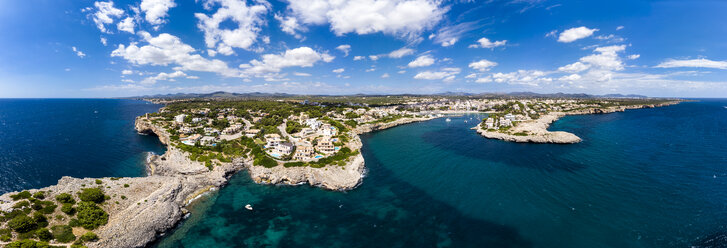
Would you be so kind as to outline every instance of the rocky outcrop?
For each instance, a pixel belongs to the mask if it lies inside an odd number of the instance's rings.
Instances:
[[[165,130],[163,128],[153,124],[151,120],[145,117],[140,116],[135,119],[135,130],[141,134],[154,135],[158,136],[161,143],[165,145],[170,145],[170,134]]]
[[[674,101],[660,104],[644,105],[618,106],[606,108],[589,108],[566,112],[551,112],[535,120],[526,121],[518,123],[515,127],[506,132],[494,131],[490,131],[483,129],[480,124],[472,128],[481,135],[487,138],[522,143],[545,143],[568,144],[578,143],[582,141],[579,137],[572,133],[561,131],[549,131],[547,130],[551,123],[566,115],[600,114],[604,114],[616,112],[622,112],[628,109],[651,108],[677,104],[681,101]]]
[[[358,154],[350,159],[345,166],[327,166],[323,168],[301,167],[292,167],[288,168],[281,166],[277,166],[272,168],[268,168],[261,166],[249,166],[247,169],[250,176],[256,183],[267,184],[297,185],[305,184],[330,190],[343,191],[354,189],[361,183],[365,173],[364,159],[362,155]]]
[[[361,134],[375,131],[382,130],[401,125],[416,122],[431,120],[437,117],[420,117],[418,118],[404,118],[398,119],[394,121],[385,123],[374,123],[364,124],[357,127],[352,130],[357,134]]]

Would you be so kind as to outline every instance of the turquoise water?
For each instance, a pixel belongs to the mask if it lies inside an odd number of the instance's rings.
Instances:
[[[228,186],[193,205],[191,217],[155,245],[159,247],[502,247],[689,247],[724,247],[727,218],[727,111],[727,100],[705,100],[655,109],[642,109],[604,115],[568,116],[553,124],[552,129],[571,131],[584,139],[582,143],[570,145],[536,144],[518,144],[486,139],[469,130],[483,116],[475,115],[410,124],[362,136],[364,146],[362,150],[369,171],[360,188],[344,193],[305,187],[255,185],[244,172],[234,176]],[[245,204],[252,204],[254,211],[244,210]]]
[[[162,153],[166,150],[156,137],[138,135],[134,130],[134,118],[148,112],[155,112],[162,106],[141,101],[106,99],[0,99],[0,194],[25,189],[45,187],[56,183],[62,176],[87,177],[143,176],[145,173],[144,161],[148,152]]]

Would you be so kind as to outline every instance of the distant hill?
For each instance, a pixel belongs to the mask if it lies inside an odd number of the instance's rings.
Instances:
[[[523,92],[499,93],[478,93],[456,92],[446,92],[428,95],[422,94],[398,94],[394,95],[378,94],[331,95],[305,95],[282,93],[263,93],[259,92],[243,93],[238,93],[219,91],[210,93],[185,93],[167,94],[147,95],[143,96],[127,97],[130,99],[165,99],[170,100],[203,98],[204,99],[250,99],[273,98],[285,98],[311,96],[327,96],[331,97],[340,96],[369,97],[402,96],[416,97],[419,96],[444,96],[467,97],[527,97],[550,98],[577,98],[581,99],[586,98],[648,98],[647,96],[632,94],[619,94],[591,95],[583,93],[545,93]]]

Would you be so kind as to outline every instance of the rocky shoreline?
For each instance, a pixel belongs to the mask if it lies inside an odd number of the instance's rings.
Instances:
[[[623,112],[629,109],[652,108],[672,105],[680,103],[682,101],[673,101],[660,104],[644,105],[619,106],[606,108],[589,108],[575,111],[565,112],[551,112],[537,119],[523,122],[520,123],[509,131],[509,133],[505,133],[497,131],[489,131],[484,129],[479,124],[472,129],[484,137],[492,139],[497,139],[511,142],[524,143],[539,143],[570,144],[582,142],[582,139],[574,134],[562,131],[547,131],[550,124],[562,117],[568,115],[603,114],[618,112]],[[518,133],[523,135],[514,135]]]
[[[322,168],[302,167],[287,168],[282,166],[267,168],[260,166],[253,166],[250,160],[236,159],[231,162],[216,166],[211,171],[201,163],[189,159],[186,153],[170,145],[170,135],[162,128],[156,126],[144,117],[138,117],[135,121],[135,129],[141,134],[156,135],[168,150],[162,155],[151,155],[146,163],[148,175],[144,177],[106,178],[80,178],[62,177],[56,185],[27,191],[32,193],[44,191],[48,197],[52,198],[61,193],[75,193],[84,188],[97,186],[96,179],[102,180],[104,192],[112,198],[100,206],[110,215],[108,223],[93,231],[99,236],[99,241],[86,243],[87,247],[145,247],[179,223],[189,211],[185,208],[201,195],[207,192],[216,190],[226,185],[230,176],[241,170],[246,170],[255,182],[265,184],[296,185],[305,184],[330,190],[343,191],[353,189],[360,185],[366,172],[364,158],[360,153],[349,159],[345,166],[327,166]],[[352,141],[349,145],[352,150],[359,151],[362,145],[358,134],[380,130],[408,123],[429,120],[434,118],[404,118],[388,123],[367,124],[352,131]],[[10,211],[14,203],[10,196],[18,192],[10,192],[0,196],[0,211]],[[73,231],[78,237],[86,231],[78,226]]]

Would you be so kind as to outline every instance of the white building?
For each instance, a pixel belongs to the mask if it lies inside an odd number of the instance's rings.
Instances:
[[[174,121],[177,123],[183,123],[185,118],[188,116],[185,114],[181,114],[179,115],[178,115],[174,117]]]

